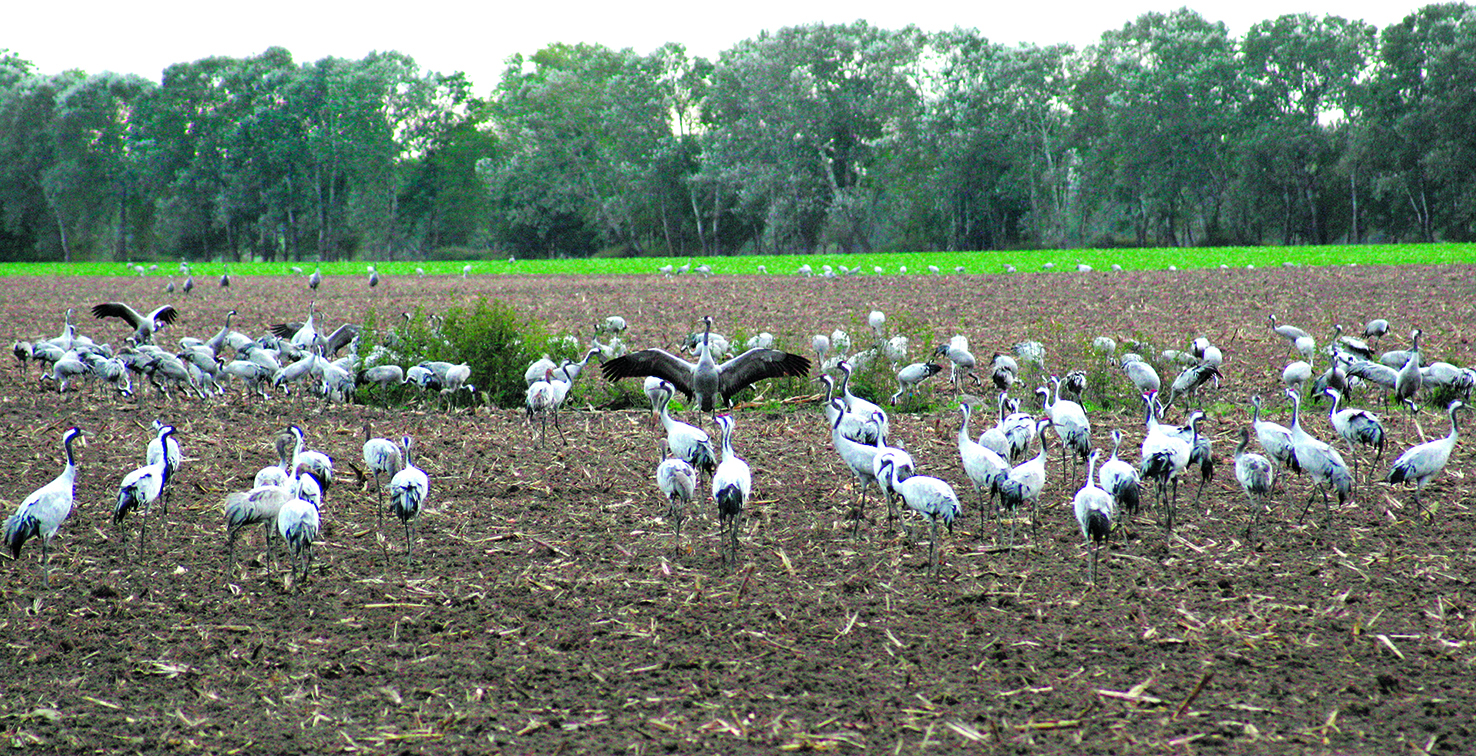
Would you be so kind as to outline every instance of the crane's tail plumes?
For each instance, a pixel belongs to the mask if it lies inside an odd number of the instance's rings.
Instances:
[[[136,489],[129,487],[120,492],[116,506],[113,515],[113,524],[119,523],[125,519],[131,511],[140,507],[143,503],[138,495]]]
[[[1392,483],[1401,483],[1414,480],[1415,478],[1410,476],[1413,471],[1413,465],[1396,463],[1390,469],[1385,479],[1385,482]]]
[[[709,474],[709,475],[715,472],[717,468],[717,463],[710,448],[705,445],[699,445],[694,453],[694,458],[689,461],[692,466]]]
[[[25,513],[18,512],[5,521],[4,530],[4,547],[10,551],[12,559],[18,558],[23,544],[29,539],[40,535],[40,521],[35,517]]]
[[[1147,479],[1165,479],[1174,473],[1175,469],[1171,455],[1164,453],[1149,455],[1142,462],[1140,468],[1141,477]]]
[[[1095,543],[1100,543],[1106,541],[1111,529],[1111,521],[1107,514],[1099,510],[1093,509],[1087,514],[1087,525],[1086,529],[1088,538]]]
[[[295,553],[302,553],[308,550],[318,534],[318,529],[311,521],[304,521],[291,525],[287,530],[285,539],[290,550]]]
[[[720,517],[724,519],[740,515],[742,511],[743,497],[741,489],[736,485],[730,485],[721,489],[714,495]]]
[[[417,516],[420,506],[420,500],[411,489],[391,489],[391,500],[390,505],[392,514],[402,521],[407,521]]]
[[[1137,481],[1131,480],[1120,486],[1116,494],[1117,502],[1130,517],[1135,516],[1139,508],[1141,499],[1141,490]]]

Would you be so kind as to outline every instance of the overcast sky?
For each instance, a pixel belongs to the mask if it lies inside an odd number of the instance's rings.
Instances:
[[[714,58],[721,51],[760,32],[805,23],[848,23],[861,18],[881,28],[900,28],[912,24],[928,31],[974,27],[993,42],[1086,45],[1148,10],[1164,12],[1188,5],[1210,21],[1223,21],[1237,37],[1255,22],[1290,13],[1334,14],[1363,20],[1383,28],[1428,3],[1399,0],[1325,2],[1316,0],[1250,0],[1037,2],[850,0],[748,0],[735,3],[662,0],[487,3],[416,0],[389,3],[378,0],[137,0],[131,3],[114,0],[29,0],[5,11],[0,44],[49,74],[76,67],[91,73],[108,70],[138,74],[157,81],[166,66],[216,55],[246,58],[274,45],[287,48],[300,64],[329,56],[358,58],[373,50],[397,50],[413,57],[425,70],[467,72],[480,95],[492,89],[509,54],[533,52],[551,43],[595,43],[647,53],[667,42],[683,43],[691,54]]]

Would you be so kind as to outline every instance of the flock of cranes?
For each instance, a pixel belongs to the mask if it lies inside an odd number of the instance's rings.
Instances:
[[[851,379],[858,366],[891,371],[897,382],[893,406],[946,368],[959,399],[958,482],[974,489],[982,539],[992,518],[1001,527],[997,537],[1014,548],[1019,521],[1027,517],[1034,538],[1055,448],[1059,448],[1061,479],[1082,482],[1070,503],[1090,555],[1088,580],[1097,580],[1098,551],[1114,534],[1130,531],[1146,486],[1152,488],[1158,523],[1171,535],[1176,525],[1179,480],[1198,476],[1197,503],[1216,470],[1216,459],[1202,409],[1185,409],[1183,425],[1168,425],[1162,416],[1177,403],[1198,404],[1224,379],[1224,353],[1206,339],[1196,339],[1188,351],[1157,354],[1159,364],[1181,365],[1162,402],[1163,383],[1151,361],[1134,352],[1117,356],[1117,342],[1102,336],[1092,342],[1108,371],[1142,396],[1144,432],[1137,463],[1123,453],[1123,433],[1088,413],[1086,371],[1049,376],[1044,346],[1025,341],[978,360],[961,334],[927,350],[929,359],[908,363],[908,339],[886,336],[886,318],[876,311],[867,318],[875,343],[862,347],[838,330],[812,338],[818,372],[807,357],[771,347],[774,340],[757,338],[734,357],[709,316],[688,341],[695,362],[655,347],[611,356],[596,340],[578,362],[539,361],[528,367],[525,417],[544,445],[548,421],[566,443],[558,410],[590,360],[599,358],[605,380],[639,377],[663,432],[653,477],[680,543],[682,522],[698,500],[710,501],[719,523],[725,561],[737,560],[745,511],[763,482],[734,450],[738,416],[720,413],[744,390],[769,378],[817,376],[827,389],[821,408],[835,454],[857,486],[851,533],[859,535],[872,485],[887,504],[890,531],[898,503],[929,523],[929,571],[940,570],[939,527],[954,528],[964,504],[944,477],[919,472],[940,465],[916,460],[892,431],[887,409],[852,392]],[[1365,341],[1336,332],[1325,351],[1328,370],[1318,377],[1310,367],[1322,356],[1312,335],[1270,317],[1273,335],[1287,340],[1297,360],[1282,373],[1291,427],[1262,419],[1262,398],[1257,395],[1233,456],[1234,477],[1250,501],[1248,533],[1258,524],[1271,496],[1290,474],[1306,475],[1310,483],[1302,518],[1320,493],[1329,524],[1334,495],[1341,506],[1354,497],[1360,451],[1371,450],[1368,467],[1378,466],[1387,440],[1382,420],[1369,409],[1347,406],[1355,392],[1416,411],[1423,392],[1470,393],[1476,372],[1442,363],[1423,364],[1418,329],[1411,331],[1411,349],[1377,355]],[[215,337],[182,341],[182,354],[170,354],[152,343],[179,315],[170,305],[143,314],[119,301],[93,306],[96,318],[119,318],[130,328],[124,372],[139,370],[166,394],[171,380],[201,390],[218,376],[234,376],[260,391],[261,384],[284,385],[310,374],[326,396],[349,391],[356,380],[381,380],[353,357],[345,365],[326,359],[344,347],[357,352],[356,328],[321,333],[312,305],[304,322],[279,324],[268,342],[232,330],[231,312]],[[293,424],[275,439],[279,462],[259,472],[251,489],[230,494],[223,504],[229,573],[234,571],[235,541],[249,525],[263,525],[269,556],[276,540],[291,560],[293,585],[307,581],[323,520],[323,496],[333,483],[332,459],[306,448],[303,429]],[[375,438],[366,424],[363,460],[374,477],[381,526],[386,507],[404,528],[406,567],[412,563],[418,519],[430,490],[429,476],[412,459],[413,440]],[[5,545],[17,557],[27,539],[40,539],[47,583],[52,540],[70,512],[77,466],[73,446],[84,434],[73,427],[62,434],[66,464],[61,475],[26,498],[4,525]],[[113,518],[137,518],[141,551],[155,503],[165,520],[171,483],[181,461],[175,427],[159,422],[142,466],[122,476]],[[17,359],[47,362],[49,378],[62,382],[119,358],[77,332],[69,310],[63,337],[15,347]],[[1446,404],[1450,433],[1402,452],[1382,480],[1414,484],[1414,503],[1424,512],[1423,489],[1443,471],[1457,442],[1460,400]],[[471,388],[467,366],[422,364],[383,380],[453,391]],[[669,405],[681,393],[696,412],[713,415],[718,443],[698,425],[674,418]],[[1303,401],[1324,396],[1332,402],[1326,430],[1304,426]],[[976,437],[970,426],[986,405],[998,411]],[[626,323],[614,316],[600,326],[615,342]],[[259,365],[267,355],[278,363],[267,371],[229,367],[238,361]],[[1385,336],[1389,324],[1374,321],[1363,330],[1364,339]],[[1013,393],[1038,401],[1039,413],[1024,411]],[[1320,434],[1344,443],[1355,466]],[[307,279],[312,290],[322,283],[317,270]],[[964,391],[997,391],[988,400]],[[1111,439],[1110,458],[1099,444]],[[1263,453],[1251,451],[1252,435]]]

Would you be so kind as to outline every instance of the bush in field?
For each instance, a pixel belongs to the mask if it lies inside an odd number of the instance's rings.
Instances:
[[[550,336],[544,323],[520,314],[500,300],[481,298],[472,308],[452,307],[442,315],[428,315],[419,309],[407,319],[381,332],[373,312],[365,320],[364,331],[375,345],[365,357],[364,367],[394,363],[407,369],[426,360],[468,364],[471,369],[470,382],[481,396],[480,400],[499,407],[520,407],[527,396],[524,372],[529,364],[544,354],[556,361],[579,358],[579,340]],[[454,399],[463,404],[472,400],[463,392]],[[361,388],[361,398],[369,398],[369,388]],[[392,401],[404,395],[384,396],[385,401]]]

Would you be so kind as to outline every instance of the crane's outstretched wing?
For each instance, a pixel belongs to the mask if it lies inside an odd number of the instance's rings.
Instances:
[[[635,377],[656,376],[668,381],[679,391],[690,400],[693,394],[692,381],[696,371],[696,365],[658,348],[652,348],[631,353],[601,364],[601,371],[606,380],[614,381],[622,378]]]
[[[787,376],[808,377],[811,362],[804,356],[772,349],[753,348],[719,365],[719,392],[726,401],[744,388],[762,379]]]
[[[178,311],[171,305],[164,305],[157,308],[146,316],[149,320],[160,323],[168,324],[172,324],[178,316]]]
[[[145,322],[144,317],[124,303],[118,302],[99,303],[90,309],[95,318],[119,317],[136,329]]]

